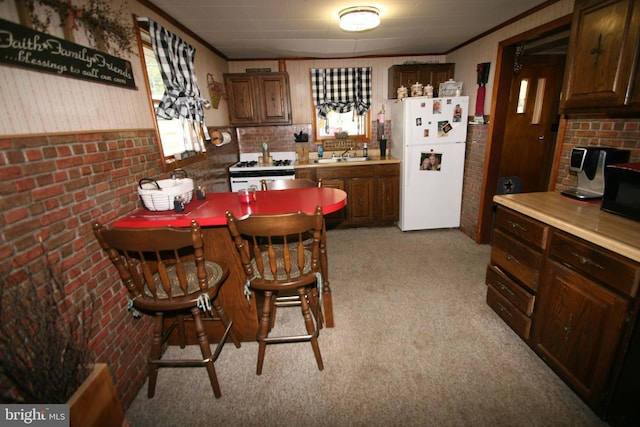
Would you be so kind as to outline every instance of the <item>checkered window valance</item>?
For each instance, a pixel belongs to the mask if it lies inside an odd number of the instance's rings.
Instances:
[[[196,50],[191,45],[152,20],[149,20],[149,32],[151,37],[152,47],[157,58],[165,88],[165,93],[159,105],[156,109],[156,114],[160,117],[166,119],[186,118],[199,123],[204,123],[201,94],[195,73],[194,59]]]
[[[341,113],[352,111],[359,115],[364,115],[370,109],[371,101],[371,68],[366,66],[361,68],[311,69],[311,80],[314,104],[320,117],[326,118],[328,112],[332,110]]]

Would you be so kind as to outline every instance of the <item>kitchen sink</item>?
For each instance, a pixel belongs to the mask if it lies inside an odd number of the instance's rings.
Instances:
[[[315,159],[314,158],[313,163],[320,164],[327,163],[331,163],[354,162],[358,162],[367,161],[369,157],[333,157],[331,158],[323,158]]]

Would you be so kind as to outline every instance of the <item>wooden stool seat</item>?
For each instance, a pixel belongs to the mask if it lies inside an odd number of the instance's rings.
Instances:
[[[107,229],[97,222],[92,226],[97,239],[117,269],[119,275],[129,292],[131,309],[137,314],[142,313],[155,316],[151,347],[148,359],[148,373],[149,377],[148,398],[154,397],[159,367],[177,366],[181,367],[206,366],[215,398],[221,395],[214,364],[229,335],[237,348],[241,343],[231,328],[233,324],[218,299],[219,288],[229,274],[227,266],[204,259],[204,245],[200,228],[197,222],[193,221],[190,228],[119,228]],[[191,314],[203,359],[162,359],[163,346],[173,331],[177,329],[181,348],[185,348],[185,314]],[[213,354],[203,323],[204,319],[219,321],[225,326],[225,331]],[[165,317],[174,317],[174,322],[165,330]],[[218,317],[204,318],[202,313],[210,312],[212,316],[214,311]]]
[[[238,251],[246,275],[248,286],[256,293],[259,324],[257,338],[259,348],[256,374],[261,375],[267,344],[310,341],[319,370],[323,370],[323,363],[318,343],[319,325],[322,321],[321,297],[322,275],[320,265],[320,242],[323,225],[322,207],[318,206],[313,214],[299,212],[269,215],[251,215],[237,219],[231,212],[227,212],[227,221],[231,235]],[[276,321],[276,307],[300,306],[307,333],[302,335],[273,337],[268,335]],[[305,243],[309,231],[313,237],[311,243]]]

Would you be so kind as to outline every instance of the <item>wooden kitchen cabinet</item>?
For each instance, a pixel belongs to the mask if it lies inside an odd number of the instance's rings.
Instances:
[[[339,224],[334,221],[334,218],[327,218],[327,223],[331,225],[340,226],[363,225],[372,225],[374,222],[374,206],[373,202],[374,186],[374,168],[371,166],[347,166],[343,167],[323,167],[315,169],[315,180],[322,179],[322,185],[343,189],[347,194],[347,205],[344,210],[344,216]]]
[[[490,264],[486,271],[487,297],[487,304],[525,341],[529,341],[532,323],[532,316],[535,304],[539,278],[539,272],[542,266],[543,252],[547,246],[549,227],[539,222],[518,213],[502,207],[497,207],[496,218]]]
[[[640,264],[609,250],[503,206],[497,206],[491,256],[486,275],[487,291],[487,303],[584,401],[601,417],[612,417],[631,412],[625,402],[636,393],[618,386],[624,364],[633,366],[630,371],[638,372],[638,360],[630,361],[626,353],[632,334],[638,335],[638,288],[640,284]]]
[[[286,72],[271,72],[267,73],[243,73],[223,74],[228,98],[230,124],[240,126],[275,125],[291,125],[291,114],[290,95],[288,75]]]
[[[376,178],[375,194],[377,195],[376,199],[375,216],[381,223],[393,223],[398,221],[399,217],[399,164],[390,164],[388,165],[377,165],[375,174]]]
[[[607,405],[612,372],[630,315],[631,299],[637,291],[638,266],[615,254],[567,234],[554,230],[548,260],[545,264],[540,283],[538,306],[532,339],[533,349],[598,413],[602,413]]]
[[[640,34],[640,3],[636,0],[576,0],[574,10],[564,82],[561,108],[565,113],[580,112],[594,113],[605,110],[609,113],[622,112],[640,112],[640,71],[638,67]]]
[[[402,85],[408,88],[410,94],[410,86],[418,82],[424,85],[431,84],[434,88],[434,96],[438,96],[439,84],[448,80],[454,78],[455,67],[455,63],[442,63],[438,64],[417,64],[395,65],[391,66],[388,70],[388,99],[397,99],[397,89]]]
[[[368,226],[391,225],[399,219],[399,163],[389,164],[338,166],[296,169],[296,177],[315,180],[322,179],[322,186],[343,189],[347,194],[347,206],[343,209],[326,217],[327,225],[335,227],[345,227]]]
[[[350,225],[369,225],[375,223],[375,213],[374,196],[375,180],[371,177],[354,177],[345,180],[345,190],[348,194],[347,221]]]

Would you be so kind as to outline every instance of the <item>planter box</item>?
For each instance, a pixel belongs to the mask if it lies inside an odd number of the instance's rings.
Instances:
[[[123,409],[107,365],[103,363],[96,363],[93,370],[89,376],[68,401],[70,408],[70,427],[90,427],[94,426],[115,427],[120,427],[126,424]]]

